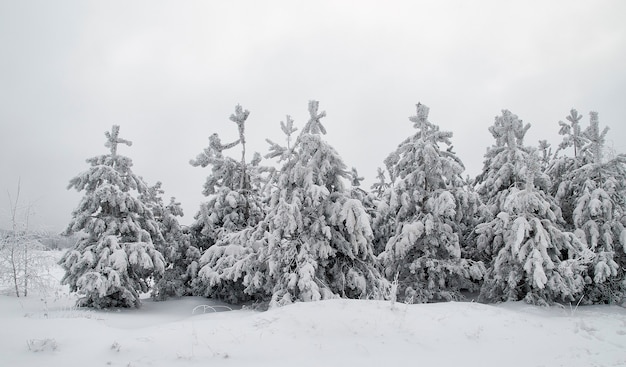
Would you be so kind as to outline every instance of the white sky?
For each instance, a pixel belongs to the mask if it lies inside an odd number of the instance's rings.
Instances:
[[[484,152],[494,142],[487,129],[502,109],[508,109],[532,125],[525,142],[534,145],[541,138],[559,144],[558,125],[573,107],[585,115],[585,126],[591,109],[599,112],[602,126],[610,126],[609,143],[617,152],[626,153],[626,29],[624,1],[212,1],[0,1],[0,227],[8,227],[8,192],[15,196],[17,181],[21,178],[22,203],[32,206],[31,228],[59,231],[65,227],[82,194],[65,189],[70,179],[89,167],[84,159],[106,153],[103,134],[114,124],[121,125],[120,136],[134,142],[132,147],[121,146],[118,152],[134,159],[134,171],[151,183],[162,180],[167,201],[173,195],[185,206],[184,223],[190,223],[202,199],[201,190],[209,169],[194,168],[187,163],[204,149],[214,131],[225,141],[237,139],[236,125],[227,119],[238,102],[251,111],[247,128],[250,151],[267,152],[265,138],[282,141],[279,123],[289,113],[300,128],[307,122],[307,100],[317,99],[328,115],[323,121],[328,131],[327,140],[337,149],[348,166],[355,166],[370,186],[385,157],[414,130],[407,117],[414,115],[416,102],[430,106],[430,120],[454,134],[455,149],[472,177],[481,171]]]

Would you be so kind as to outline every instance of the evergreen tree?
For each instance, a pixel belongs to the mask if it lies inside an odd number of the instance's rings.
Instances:
[[[140,293],[148,291],[151,278],[164,272],[164,258],[155,248],[153,241],[163,241],[159,225],[155,220],[149,206],[138,197],[147,193],[148,187],[141,178],[133,173],[131,159],[117,154],[118,143],[131,145],[131,142],[118,137],[119,126],[113,126],[112,131],[106,133],[107,141],[105,146],[110,148],[110,154],[98,156],[87,160],[91,167],[71,180],[68,188],[74,188],[85,193],[78,206],[73,212],[71,221],[66,231],[69,234],[81,232],[82,235],[74,247],[65,253],[59,264],[66,270],[62,282],[69,285],[71,291],[77,291],[81,296],[77,305],[99,308],[116,307],[140,307]]]
[[[191,295],[191,283],[197,274],[198,261],[200,257],[200,252],[197,247],[191,245],[190,234],[180,224],[177,218],[183,216],[183,210],[181,204],[172,197],[167,205],[163,202],[162,196],[164,192],[160,181],[139,196],[141,200],[146,203],[152,212],[162,234],[163,241],[158,239],[154,241],[155,247],[164,257],[165,263],[165,270],[163,275],[156,278],[152,293],[153,299],[164,300],[170,297]]]
[[[368,216],[360,201],[352,198],[343,181],[349,177],[344,164],[335,150],[322,140],[320,134],[326,132],[320,121],[326,112],[318,113],[318,102],[310,101],[309,108],[311,118],[293,145],[284,148],[272,142],[270,156],[279,158],[283,165],[275,178],[266,216],[257,226],[227,235],[215,246],[209,249],[202,258],[203,267],[199,275],[209,283],[209,291],[223,295],[227,293],[239,300],[251,297],[262,300],[269,300],[271,307],[297,301],[310,301],[336,297],[362,298],[367,297],[382,298],[388,284],[377,271],[371,246],[372,234]],[[281,126],[289,138],[294,131],[290,117]]]
[[[377,209],[377,203],[378,199],[375,193],[369,192],[361,188],[361,182],[365,179],[359,175],[357,169],[353,167],[349,173],[350,187],[350,194],[351,198],[355,199],[361,202],[370,220],[370,225],[372,225],[372,220],[375,213]]]
[[[502,110],[502,116],[496,117],[495,122],[489,129],[496,141],[496,145],[488,148],[482,173],[476,179],[476,189],[494,216],[499,212],[502,205],[511,188],[525,188],[526,166],[531,149],[523,144],[524,137],[531,124],[524,124],[518,117],[507,110]]]
[[[477,229],[477,246],[489,268],[481,290],[481,300],[488,301],[519,300],[524,298],[527,302],[544,304],[563,299],[572,299],[582,291],[582,274],[590,255],[584,245],[570,232],[563,231],[563,223],[560,210],[552,198],[546,194],[550,182],[548,177],[539,170],[540,162],[531,148],[524,146],[523,141],[530,124],[525,125],[514,114],[504,110],[502,116],[497,116],[493,126],[489,129],[496,140],[496,145],[486,152],[485,168],[479,178],[477,189],[483,196],[489,211]]]
[[[545,171],[549,176],[551,180],[550,194],[557,199],[559,205],[568,230],[574,230],[572,214],[574,209],[577,193],[567,189],[569,185],[566,183],[572,172],[586,164],[586,158],[583,151],[585,146],[588,146],[588,140],[584,135],[580,123],[582,116],[574,108],[566,118],[570,123],[559,121],[560,129],[558,133],[564,137],[548,166]],[[568,150],[572,150],[573,156],[559,154]]]
[[[510,189],[498,214],[492,221],[478,225],[476,231],[479,235],[478,241],[479,247],[494,255],[481,291],[480,300],[492,302],[523,299],[530,303],[545,304],[560,300],[575,300],[582,291],[584,286],[583,276],[587,262],[593,257],[586,247],[573,233],[563,231],[559,208],[549,196],[534,187],[534,177],[539,170],[538,158],[530,156],[526,171],[525,189],[514,187]]]
[[[239,139],[229,144],[222,144],[218,135],[214,134],[209,138],[210,144],[196,159],[190,161],[191,165],[204,167],[211,166],[211,173],[207,178],[204,187],[203,194],[208,197],[207,201],[201,204],[200,210],[195,217],[196,221],[192,226],[192,232],[197,234],[200,238],[195,241],[202,252],[214,244],[224,233],[237,231],[256,224],[262,218],[263,212],[262,205],[259,195],[259,189],[262,184],[261,176],[263,172],[263,168],[259,166],[261,159],[259,154],[255,154],[251,163],[246,163],[245,136],[245,124],[250,112],[237,105],[234,114],[230,115],[230,120],[236,123],[239,131]],[[223,151],[232,148],[240,144],[242,148],[242,157],[240,162],[223,154]]]
[[[372,183],[371,189],[376,196],[378,198],[382,198],[385,192],[391,185],[386,180],[385,172],[382,168],[378,167],[377,170],[377,177],[378,181],[373,184]]]
[[[625,301],[626,293],[626,207],[626,155],[620,155],[608,160],[604,160],[605,138],[609,128],[600,130],[597,112],[591,112],[590,126],[582,132],[578,123],[581,116],[573,109],[568,120],[572,121],[572,128],[567,130],[561,147],[574,146],[574,157],[558,157],[549,171],[557,181],[556,190],[556,200],[562,208],[568,229],[573,231],[595,254],[595,258],[587,273],[587,285],[585,291],[585,303],[613,303]]]
[[[453,133],[440,131],[439,127],[428,121],[428,107],[418,103],[416,116],[410,118],[418,132],[402,142],[394,152],[389,155],[385,162],[393,183],[392,188],[386,192],[378,210],[379,216],[374,223],[388,227],[380,233],[389,233],[385,249],[379,256],[387,277],[391,280],[397,276],[400,298],[420,302],[459,299],[461,289],[472,289],[482,277],[485,269],[482,263],[462,258],[460,240],[464,235],[461,224],[465,216],[469,215],[470,203],[478,199],[463,189],[464,181],[460,176],[465,167],[452,150],[450,139]],[[445,150],[440,149],[441,143],[450,147]]]
[[[374,183],[371,187],[372,192],[375,198],[372,201],[373,211],[371,212],[372,224],[372,228],[374,237],[373,242],[374,255],[379,256],[385,249],[386,244],[392,233],[394,227],[395,229],[395,218],[389,209],[388,200],[390,193],[391,184],[386,181],[385,172],[380,166],[377,170],[377,177],[378,181]]]

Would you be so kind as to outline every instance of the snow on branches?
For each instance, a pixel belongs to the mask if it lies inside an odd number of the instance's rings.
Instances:
[[[87,171],[72,179],[68,188],[86,192],[74,212],[66,233],[81,233],[81,237],[73,249],[69,250],[59,262],[66,272],[62,281],[80,294],[79,305],[99,308],[116,307],[136,307],[140,306],[139,293],[149,291],[149,280],[164,273],[164,258],[155,248],[153,241],[164,241],[160,226],[155,220],[150,206],[142,200],[142,195],[148,194],[148,187],[141,178],[131,171],[132,161],[128,158],[117,154],[117,143],[131,143],[118,137],[119,127],[114,125],[111,133],[106,133],[107,141],[105,145],[111,149],[111,154],[88,159],[91,166]]]
[[[461,289],[472,289],[482,277],[484,269],[481,263],[461,257],[461,240],[464,236],[461,220],[470,207],[463,206],[474,200],[457,200],[465,195],[458,195],[463,189],[464,181],[460,175],[464,169],[462,163],[452,150],[450,139],[453,133],[440,131],[438,126],[428,120],[428,107],[418,103],[416,116],[408,118],[413,122],[417,132],[399,145],[397,149],[388,156],[385,163],[392,179],[392,186],[383,194],[374,223],[390,228],[377,228],[378,233],[387,235],[385,250],[378,256],[389,280],[398,275],[399,298],[416,302],[459,299]],[[448,149],[442,150],[440,145],[448,145]],[[381,184],[377,187],[381,189],[385,186]]]

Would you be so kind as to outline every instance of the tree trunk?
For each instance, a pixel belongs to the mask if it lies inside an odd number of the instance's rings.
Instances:
[[[19,297],[20,295],[19,291],[18,278],[18,273],[16,261],[15,257],[16,243],[14,242],[11,245],[11,252],[10,259],[12,270],[13,276],[13,280],[15,288],[16,296]],[[15,241],[15,237],[14,235],[13,240]]]

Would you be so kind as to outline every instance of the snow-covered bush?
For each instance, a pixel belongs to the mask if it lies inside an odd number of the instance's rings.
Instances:
[[[45,294],[53,288],[51,278],[49,273],[51,265],[54,261],[45,251],[46,247],[42,244],[42,234],[31,230],[28,226],[30,217],[33,213],[30,205],[23,206],[20,200],[21,184],[19,180],[15,199],[9,192],[10,215],[11,229],[7,231],[0,230],[0,292],[4,293],[5,291],[18,297],[22,296],[27,297],[29,292],[35,290]]]
[[[147,192],[148,187],[141,178],[131,171],[132,160],[117,154],[117,146],[121,143],[131,145],[129,141],[119,138],[119,126],[113,126],[112,131],[106,133],[107,140],[106,147],[110,147],[110,154],[98,156],[87,160],[90,165],[89,169],[72,179],[67,187],[86,192],[78,206],[73,212],[71,221],[67,228],[66,233],[82,233],[74,248],[66,252],[60,261],[65,273],[62,282],[81,295],[78,305],[98,308],[115,307],[138,307],[140,303],[140,293],[149,291],[149,282],[153,276],[162,274],[164,270],[164,258],[154,247],[153,240],[164,241],[159,226],[147,204],[140,200],[139,196]]]
[[[18,297],[22,296],[26,297],[30,292],[35,291],[45,294],[50,290],[54,288],[54,284],[57,283],[50,275],[50,271],[55,261],[45,250],[45,248],[37,238],[36,234],[32,232],[20,231],[15,232],[11,231],[5,233],[0,233],[0,292],[14,295]]]
[[[28,339],[26,343],[29,351],[33,352],[56,351],[58,347],[57,341],[53,338],[46,338],[44,339]]]

